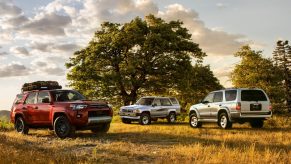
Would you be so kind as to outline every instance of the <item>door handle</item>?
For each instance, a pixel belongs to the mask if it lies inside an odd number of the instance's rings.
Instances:
[[[219,106],[222,106],[220,103]]]
[[[210,105],[207,106],[210,107]]]

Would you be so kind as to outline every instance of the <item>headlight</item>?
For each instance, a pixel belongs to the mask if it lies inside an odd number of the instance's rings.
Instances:
[[[135,109],[134,108],[133,113],[140,113],[140,109]]]
[[[80,110],[85,108],[89,105],[81,104],[72,104],[69,106],[73,109],[71,110]]]

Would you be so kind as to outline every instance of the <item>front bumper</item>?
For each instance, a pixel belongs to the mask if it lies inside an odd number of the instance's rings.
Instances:
[[[139,120],[140,119],[140,115],[142,114],[138,113],[126,112],[119,112],[120,117],[122,118],[134,120]]]
[[[140,116],[120,116],[121,118],[135,120],[139,120],[140,118]]]
[[[101,123],[99,124],[104,123],[110,123],[112,121],[112,117],[108,116],[102,116],[98,117],[89,117],[88,120],[88,124],[98,124]]]

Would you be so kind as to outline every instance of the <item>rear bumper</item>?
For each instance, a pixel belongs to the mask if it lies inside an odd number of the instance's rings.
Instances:
[[[88,122],[89,126],[91,124],[95,124],[110,123],[112,121],[112,117],[108,116],[101,116],[99,117],[90,117],[88,118]]]
[[[268,112],[242,112],[244,113],[239,112],[235,112],[231,113],[231,118],[234,119],[244,119],[251,118],[249,119],[254,118],[270,118],[272,116],[272,112],[270,111],[266,111]]]

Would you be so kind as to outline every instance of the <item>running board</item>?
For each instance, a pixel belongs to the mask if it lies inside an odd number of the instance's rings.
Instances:
[[[200,122],[217,122],[219,120],[215,119],[199,119]]]

